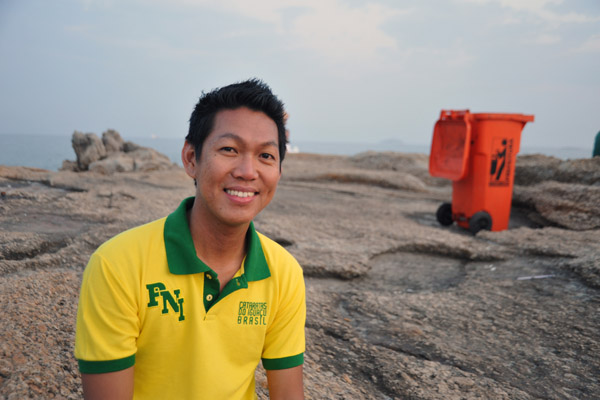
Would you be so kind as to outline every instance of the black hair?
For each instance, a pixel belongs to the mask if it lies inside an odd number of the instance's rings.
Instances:
[[[223,109],[234,110],[243,107],[264,113],[275,122],[278,132],[278,141],[280,164],[285,157],[287,140],[285,132],[284,105],[272,92],[269,86],[261,80],[255,78],[215,89],[207,93],[203,92],[191,115],[189,122],[189,130],[185,140],[195,147],[196,159],[200,157],[204,142],[214,127],[215,115]]]

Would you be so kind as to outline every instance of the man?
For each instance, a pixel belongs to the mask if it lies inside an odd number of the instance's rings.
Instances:
[[[283,105],[262,81],[250,80],[215,90],[202,96],[191,116],[189,130],[182,152],[184,169],[196,182],[196,196],[183,201],[177,210],[167,217],[122,233],[104,244],[93,254],[84,273],[78,310],[75,355],[79,362],[85,397],[91,399],[169,398],[178,399],[256,399],[254,373],[260,359],[266,369],[270,399],[303,399],[302,369],[304,348],[305,294],[302,270],[293,257],[280,246],[254,230],[252,220],[273,198],[279,179],[286,146]]]

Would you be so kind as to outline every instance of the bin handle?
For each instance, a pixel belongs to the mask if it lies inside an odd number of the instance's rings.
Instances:
[[[464,119],[468,123],[470,112],[469,108],[464,110],[442,110],[440,114],[440,120],[462,119]]]

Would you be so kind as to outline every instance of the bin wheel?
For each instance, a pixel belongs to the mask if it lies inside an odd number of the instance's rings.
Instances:
[[[442,203],[436,212],[436,216],[438,221],[441,225],[446,226],[452,225],[453,221],[452,214],[452,210],[451,203]]]
[[[469,229],[471,233],[475,234],[481,230],[485,229],[486,230],[491,230],[492,223],[492,219],[490,215],[485,211],[479,211],[474,214],[469,220]]]

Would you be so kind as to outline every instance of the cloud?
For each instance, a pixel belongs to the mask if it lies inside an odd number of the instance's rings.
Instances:
[[[497,4],[504,8],[508,8],[515,11],[529,14],[543,21],[555,24],[572,23],[583,23],[600,21],[600,16],[592,16],[575,12],[563,13],[555,11],[549,8],[553,6],[558,6],[562,4],[564,0],[455,0],[461,3],[468,3],[480,5],[493,4]]]
[[[540,34],[533,38],[533,39],[529,42],[533,44],[548,45],[552,45],[561,42],[561,37],[558,35],[553,34],[549,34],[545,33],[547,34]]]
[[[206,53],[200,49],[195,48],[177,47],[166,41],[159,38],[138,39],[130,38],[124,38],[117,36],[103,36],[98,39],[99,42],[102,42],[108,46],[116,47],[126,49],[132,51],[140,51],[151,56],[152,58],[175,59],[206,55]]]
[[[383,24],[395,16],[401,15],[405,12],[379,5],[369,4],[363,7],[348,7],[335,0],[315,2],[312,8],[295,19],[292,24],[291,32],[301,46],[314,50],[324,57],[342,61],[348,59],[365,59],[372,60],[379,50],[394,49],[397,44],[395,38],[386,33],[382,28]]]
[[[281,11],[288,7],[299,6],[304,3],[299,0],[284,0],[278,1],[268,0],[256,1],[234,0],[223,0],[219,1],[209,0],[160,0],[157,2],[162,2],[168,4],[178,3],[187,6],[200,6],[235,13],[260,21],[273,24],[277,26],[281,26],[283,21]]]
[[[443,47],[416,47],[408,48],[403,51],[403,56],[404,60],[417,68],[421,72],[428,68],[434,68],[439,64],[443,63],[445,72],[450,72],[459,69],[466,69],[471,68],[478,57],[467,49],[462,41],[458,40]]]
[[[380,50],[396,48],[396,39],[384,31],[383,25],[396,17],[409,14],[412,10],[394,8],[374,3],[352,6],[340,0],[265,0],[254,2],[243,0],[224,0],[217,2],[206,0],[177,0],[181,5],[206,7],[244,16],[259,21],[270,24],[276,28],[276,32],[282,35],[288,35],[291,47],[307,49],[314,52],[317,56],[336,63],[352,60],[372,61]]]
[[[155,59],[161,58],[165,59],[184,58],[201,55],[206,55],[206,52],[194,47],[189,48],[173,45],[164,39],[159,37],[144,37],[126,36],[110,31],[103,30],[98,26],[87,24],[82,24],[78,25],[67,25],[63,26],[63,30],[68,34],[89,40],[99,45],[114,49],[126,49],[130,54],[137,51],[149,55]]]
[[[544,11],[548,5],[560,5],[564,0],[525,0],[527,1],[519,0],[492,0],[492,1],[500,3],[503,7],[507,7],[516,10],[521,11],[528,11],[534,13],[539,13]]]
[[[600,53],[600,34],[596,34],[587,39],[587,40],[575,49],[576,52],[585,53]]]

